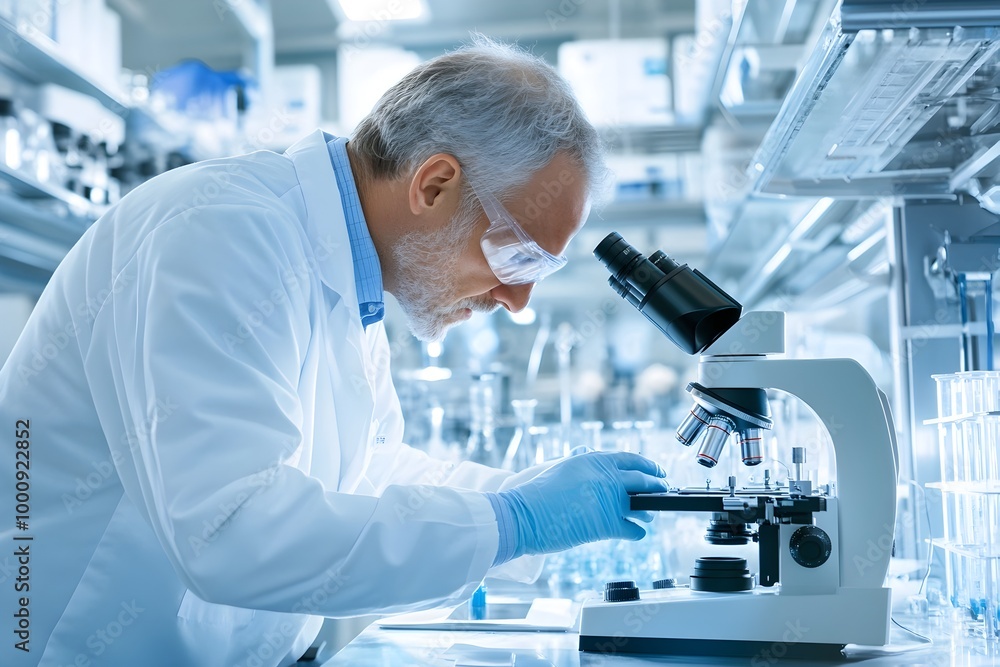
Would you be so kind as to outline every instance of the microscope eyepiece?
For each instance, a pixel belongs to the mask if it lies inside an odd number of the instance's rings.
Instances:
[[[701,353],[740,320],[742,306],[701,273],[677,262],[661,250],[656,250],[647,258],[613,231],[599,243],[593,253],[611,274],[608,281],[613,290],[632,305],[679,348],[690,354]],[[754,466],[761,463],[761,430],[772,427],[766,394],[762,389],[746,388],[709,390],[693,382],[688,388],[696,403],[676,431],[676,440],[687,446],[698,444],[698,463],[709,468],[716,466],[731,435],[738,434],[743,465]]]
[[[595,256],[601,261],[616,280],[620,280],[633,266],[645,258],[634,247],[629,244],[616,232],[612,232],[602,240],[594,251]]]
[[[660,250],[647,258],[627,242],[617,232],[612,232],[603,239],[594,251],[595,256],[602,262],[611,274],[609,283],[615,291],[638,310],[676,345],[689,354],[699,354],[740,319],[741,305],[699,272],[676,262]]]

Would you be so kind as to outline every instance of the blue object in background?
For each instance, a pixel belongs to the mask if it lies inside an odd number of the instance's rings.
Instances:
[[[469,601],[469,618],[476,621],[485,620],[487,615],[487,587],[482,583],[473,594]]]
[[[157,73],[154,77],[151,88],[152,93],[161,95],[168,99],[170,107],[186,116],[205,120],[234,119],[236,114],[247,106],[247,95],[249,90],[256,89],[256,82],[251,76],[235,71],[215,71],[201,61],[189,60]]]

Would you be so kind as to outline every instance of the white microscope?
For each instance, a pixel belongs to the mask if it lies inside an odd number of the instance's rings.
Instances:
[[[785,391],[806,403],[828,430],[834,449],[838,482],[814,488],[801,472],[805,449],[793,449],[796,474],[785,489],[766,484],[739,489],[731,476],[728,489],[675,490],[667,493],[631,496],[633,510],[711,513],[706,540],[714,544],[759,544],[758,575],[748,572],[746,559],[716,556],[696,559],[688,586],[678,586],[674,580],[659,580],[643,591],[631,581],[607,582],[603,600],[585,603],[581,617],[580,650],[598,652],[679,655],[754,656],[762,658],[837,658],[846,644],[883,645],[889,641],[890,589],[885,586],[894,533],[897,454],[889,402],[860,364],[848,359],[773,359],[784,352],[784,314],[779,312],[749,312],[740,318],[741,306],[704,276],[658,251],[647,259],[613,232],[594,251],[612,274],[609,284],[679,347],[691,354],[700,353],[699,380],[687,386],[696,403],[676,433],[681,444],[698,446],[697,462],[713,468],[730,436],[737,435],[744,465],[761,463],[760,432],[772,427],[765,389]]]

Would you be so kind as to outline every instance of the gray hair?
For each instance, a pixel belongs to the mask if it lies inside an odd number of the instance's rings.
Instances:
[[[545,61],[520,49],[476,34],[469,45],[421,64],[381,96],[372,111],[360,123],[350,139],[352,147],[364,158],[372,178],[393,178],[410,172],[436,153],[452,154],[465,170],[466,181],[501,198],[526,183],[558,153],[565,152],[584,173],[591,196],[598,197],[606,175],[603,145],[594,127],[588,121],[565,80]],[[463,188],[463,210],[475,206],[474,196],[468,187]]]

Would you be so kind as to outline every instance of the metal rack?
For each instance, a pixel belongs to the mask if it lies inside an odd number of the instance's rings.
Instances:
[[[844,0],[818,24],[822,30],[743,176],[748,195],[735,212],[726,239],[711,251],[712,263],[733,293],[751,303],[764,292],[794,284],[795,290],[783,289],[783,296],[809,308],[829,306],[863,293],[884,295],[889,275],[885,216],[875,216],[873,202],[897,203],[903,199],[954,200],[961,191],[1000,203],[997,175],[1000,171],[1000,101],[990,92],[1000,79],[1000,16],[995,3],[926,1],[900,14],[898,4],[876,0]],[[743,16],[731,40],[733,45],[748,42]],[[793,16],[794,2],[773,16]],[[838,202],[816,216],[815,212],[832,197]],[[729,61],[719,76],[734,67]]]
[[[96,205],[80,195],[57,186],[39,182],[25,173],[0,165],[0,289],[39,294],[58,262],[92,222],[108,208]],[[203,157],[184,134],[168,129],[152,110],[142,105],[132,104],[125,96],[78,69],[60,53],[55,43],[44,36],[33,34],[30,25],[23,31],[6,19],[0,17],[0,67],[12,74],[15,78],[34,85],[55,84],[91,97],[107,109],[125,120],[128,133],[141,133],[148,142],[185,153],[195,160]]]

